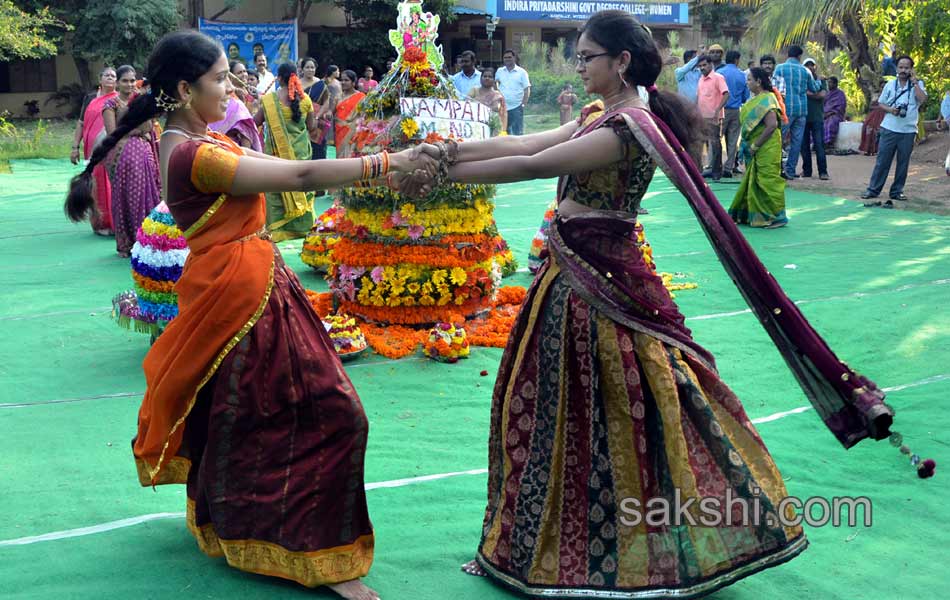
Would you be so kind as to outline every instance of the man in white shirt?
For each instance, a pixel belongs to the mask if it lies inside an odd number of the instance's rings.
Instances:
[[[512,135],[523,135],[524,129],[524,107],[530,98],[530,80],[527,72],[517,64],[517,56],[515,52],[509,49],[503,53],[503,60],[504,66],[496,71],[495,78],[504,97],[507,108],[507,134]]]
[[[459,57],[460,71],[451,77],[452,81],[462,98],[467,98],[469,94],[470,90],[480,85],[481,72],[475,68],[476,57],[474,52],[470,50],[465,50]]]
[[[259,82],[256,89],[262,95],[271,91],[273,91],[273,87],[275,76],[269,72],[267,66],[268,64],[266,56],[262,53],[255,55],[254,62],[255,64]]]
[[[886,114],[881,124],[879,148],[875,166],[867,190],[860,198],[870,200],[878,197],[884,187],[895,153],[897,158],[894,179],[889,191],[889,199],[883,203],[879,201],[868,202],[864,206],[880,206],[884,208],[893,208],[893,200],[907,201],[907,197],[902,193],[906,180],[909,163],[918,129],[919,107],[928,99],[924,83],[915,76],[913,59],[905,55],[897,59],[897,78],[886,83],[879,99],[879,106]]]

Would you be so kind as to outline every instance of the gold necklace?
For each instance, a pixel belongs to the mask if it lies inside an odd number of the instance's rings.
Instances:
[[[623,103],[628,102],[636,98],[632,96],[630,97],[621,99],[621,100],[606,107],[604,112],[607,113],[623,104]]]

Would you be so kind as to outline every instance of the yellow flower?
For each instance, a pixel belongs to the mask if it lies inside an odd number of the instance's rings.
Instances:
[[[451,281],[456,285],[460,285],[464,284],[467,280],[467,273],[463,268],[459,267],[454,267],[451,272]]]
[[[466,299],[465,295],[459,295],[459,296],[455,298],[455,304],[460,305],[464,303]]]
[[[417,123],[411,118],[404,118],[401,122],[401,128],[404,134],[408,138],[413,138],[418,132],[419,127]]]
[[[413,282],[411,283],[410,283],[406,286],[408,291],[412,294],[416,294],[420,291],[420,287],[421,287],[418,283],[414,282]]]
[[[435,300],[429,295],[422,295],[419,300],[419,304],[423,306],[431,306],[435,304]]]

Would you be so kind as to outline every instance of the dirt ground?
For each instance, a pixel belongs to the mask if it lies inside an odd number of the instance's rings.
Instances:
[[[936,132],[916,146],[912,154],[904,194],[910,199],[906,202],[895,202],[895,208],[900,209],[950,215],[950,179],[943,168],[950,143],[950,136],[945,132]],[[859,197],[866,189],[877,157],[856,154],[847,156],[828,156],[829,181],[818,180],[816,171],[813,178],[801,178],[788,183],[791,188],[844,197],[863,203]],[[890,175],[881,195],[885,201],[892,180],[894,167],[892,163]]]

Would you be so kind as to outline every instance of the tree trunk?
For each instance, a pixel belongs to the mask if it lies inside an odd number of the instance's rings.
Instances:
[[[94,82],[90,70],[88,60],[73,52],[71,55],[77,70],[82,88],[87,91],[92,90],[98,85],[98,81]]]
[[[877,62],[871,53],[867,36],[859,16],[853,13],[846,13],[841,16],[841,23],[851,67],[855,74],[857,81],[865,100],[864,111],[869,109],[872,94],[879,93],[883,82]]]

